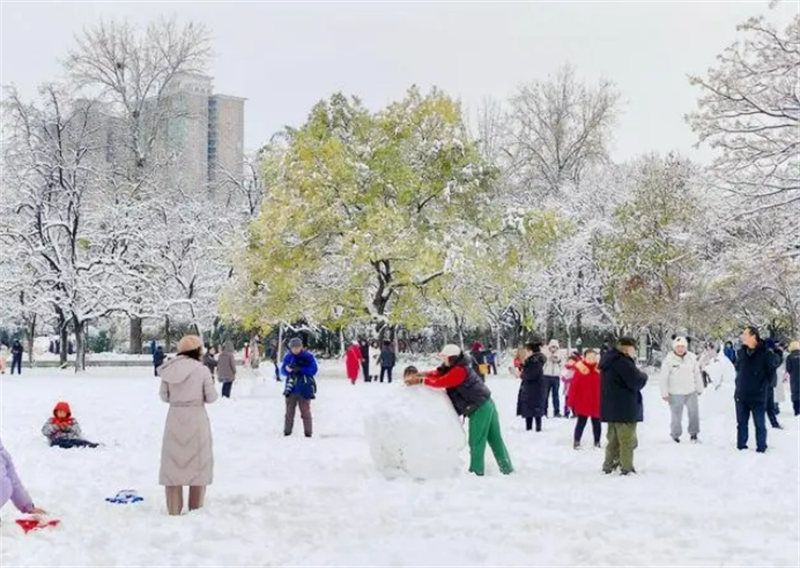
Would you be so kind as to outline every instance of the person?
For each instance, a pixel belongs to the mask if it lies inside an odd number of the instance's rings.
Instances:
[[[12,357],[11,375],[14,375],[15,368],[19,375],[21,375],[22,363],[24,349],[20,341],[16,340],[12,345],[11,351]]]
[[[698,441],[699,427],[699,409],[698,398],[702,393],[705,387],[705,382],[701,373],[700,365],[694,353],[688,351],[688,342],[684,336],[676,336],[672,344],[672,350],[662,361],[660,373],[660,386],[662,399],[669,404],[671,412],[671,420],[670,437],[679,444],[682,433],[682,425],[683,409],[687,409],[689,418],[688,431],[693,442]]]
[[[621,337],[615,348],[610,348],[599,364],[601,383],[600,408],[600,419],[607,424],[607,441],[604,464],[602,468],[604,473],[610,474],[619,467],[622,475],[636,473],[633,461],[634,451],[638,444],[636,432],[638,422],[643,422],[643,409],[641,391],[647,383],[648,378],[646,374],[637,368],[635,361],[637,350],[636,340],[629,337]]]
[[[207,345],[205,354],[203,357],[203,363],[209,370],[212,376],[212,382],[214,379],[216,370],[218,363],[215,357],[216,351],[213,346]]]
[[[381,369],[380,382],[384,383],[384,376],[388,376],[388,383],[392,383],[392,377],[393,369],[396,363],[396,355],[389,341],[384,341],[383,344],[379,359]]]
[[[583,358],[575,363],[575,371],[570,386],[568,402],[577,419],[573,437],[573,449],[580,449],[582,437],[587,423],[591,420],[594,444],[595,449],[601,447],[602,426],[600,416],[601,379],[599,374],[597,352],[588,348],[584,353]]]
[[[232,387],[235,380],[237,372],[236,365],[234,347],[232,342],[228,341],[224,345],[217,362],[217,371],[218,379],[222,384],[222,397],[230,399]]]
[[[559,396],[560,384],[560,378],[562,367],[562,357],[560,353],[560,345],[557,339],[552,339],[549,343],[547,357],[544,369],[545,393],[545,417],[548,413],[549,400],[552,395],[553,413],[553,417],[560,417],[561,413]]]
[[[456,344],[444,346],[439,356],[443,364],[436,370],[404,378],[407,385],[424,384],[431,387],[445,389],[457,414],[465,417],[468,421],[470,456],[470,472],[482,477],[485,472],[485,455],[487,442],[491,449],[502,473],[507,475],[514,471],[512,463],[502,437],[498,413],[490,391],[474,369],[468,356]]]
[[[581,359],[580,354],[574,351],[570,356],[562,371],[560,378],[564,403],[563,408],[563,415],[566,419],[570,417],[570,410],[569,399],[571,383],[574,377],[575,370],[575,366]]]
[[[371,382],[370,367],[370,347],[369,343],[366,339],[362,338],[360,341],[362,373],[364,378],[364,382]]]
[[[295,420],[296,409],[299,406],[304,429],[304,433],[307,438],[312,437],[312,417],[310,407],[310,401],[315,399],[317,387],[315,378],[318,371],[317,362],[312,353],[306,350],[300,338],[293,338],[289,343],[289,351],[285,356],[282,367],[282,374],[287,378],[284,393],[286,404],[284,435],[289,437],[292,433]]]
[[[57,402],[54,408],[52,416],[47,420],[42,428],[42,433],[48,440],[51,447],[57,447],[65,449],[81,447],[97,448],[98,444],[83,439],[81,429],[79,423],[72,415],[70,405],[66,402]]]
[[[517,415],[525,419],[526,431],[531,431],[535,421],[536,432],[542,432],[542,418],[544,414],[545,400],[545,387],[543,369],[547,358],[541,351],[542,340],[535,338],[526,345],[522,354],[519,375],[521,379],[517,403]]]
[[[497,361],[498,355],[494,348],[490,345],[486,353],[486,359],[489,371],[492,375],[497,376],[498,374],[497,365]]]
[[[351,384],[355,385],[358,377],[360,367],[362,363],[361,356],[361,348],[358,342],[353,342],[351,346],[348,350],[345,356],[345,364],[347,376],[351,383]]]
[[[26,490],[17,473],[12,458],[5,448],[0,438],[0,509],[10,500],[20,512],[25,514],[42,515],[47,514],[45,510],[35,506],[29,494]]]
[[[709,375],[706,370],[709,364],[716,358],[718,351],[717,347],[712,342],[708,342],[698,360],[698,366],[703,382],[704,388],[708,386],[710,379]],[[687,350],[688,348],[688,340],[687,342]],[[673,338],[674,341],[677,338]]]
[[[736,361],[736,351],[731,341],[726,341],[723,352],[725,356],[735,365]]]
[[[200,337],[188,334],[180,340],[177,346],[178,355],[158,369],[161,380],[160,399],[169,404],[162,444],[159,484],[165,487],[166,503],[169,515],[173,516],[182,514],[184,498],[184,487],[189,486],[188,507],[190,511],[203,508],[207,485],[212,485],[214,460],[211,426],[205,406],[216,401],[218,397],[210,372],[201,362],[203,343]]]
[[[165,354],[162,346],[158,345],[153,352],[154,375],[158,377],[158,369],[164,364],[165,358]]]
[[[736,359],[735,399],[737,427],[737,449],[742,450],[748,449],[749,425],[747,425],[752,415],[756,436],[756,451],[761,454],[767,451],[766,408],[767,392],[771,387],[772,375],[776,368],[774,357],[770,354],[760,336],[759,329],[751,324],[744,328],[742,335],[742,345],[737,354]]]
[[[9,356],[10,352],[6,344],[0,344],[0,374],[5,375]]]
[[[488,372],[488,366],[484,349],[482,343],[477,341],[472,344],[470,355],[472,363],[472,368],[484,383]]]
[[[770,375],[770,385],[766,388],[765,403],[766,414],[773,429],[783,429],[778,420],[775,398],[775,390],[778,385],[778,368],[783,364],[783,353],[777,345],[774,339],[770,338],[765,341],[765,345],[769,354],[772,359],[773,370]]]
[[[788,376],[790,388],[791,399],[795,416],[800,416],[800,342],[795,340],[790,343],[788,348],[789,354],[786,359],[785,371]]]

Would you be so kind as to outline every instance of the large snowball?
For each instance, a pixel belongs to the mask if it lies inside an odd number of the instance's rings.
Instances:
[[[373,407],[373,412],[366,417],[365,428],[371,454],[376,467],[387,478],[409,477],[416,479],[433,479],[457,476],[463,469],[461,454],[465,446],[465,435],[459,418],[444,391],[423,386],[408,386],[397,384],[388,389],[386,397]]]

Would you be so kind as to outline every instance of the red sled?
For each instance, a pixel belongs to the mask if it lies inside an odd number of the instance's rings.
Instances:
[[[23,530],[26,534],[32,531],[47,528],[57,527],[61,522],[55,519],[51,520],[27,519],[17,519],[16,522]]]

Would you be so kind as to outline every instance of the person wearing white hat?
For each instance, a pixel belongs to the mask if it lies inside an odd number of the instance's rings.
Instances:
[[[485,454],[487,442],[491,449],[503,474],[513,473],[513,466],[502,436],[497,409],[491,397],[491,392],[471,365],[471,361],[459,346],[450,344],[445,346],[439,355],[443,363],[437,370],[404,377],[407,385],[424,384],[431,387],[446,389],[447,394],[457,413],[469,419],[470,472],[482,477],[485,472]]]
[[[687,408],[689,417],[688,430],[692,441],[697,441],[699,432],[699,411],[698,396],[704,391],[704,383],[701,371],[696,356],[688,350],[688,342],[685,337],[679,336],[673,339],[673,349],[664,359],[661,366],[660,381],[661,393],[663,400],[669,403],[671,411],[671,430],[670,435],[675,442],[679,444],[682,431],[683,408]]]

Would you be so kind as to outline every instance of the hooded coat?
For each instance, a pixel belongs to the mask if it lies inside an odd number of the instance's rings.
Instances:
[[[70,405],[66,402],[58,402],[53,409],[53,414],[44,425],[42,429],[42,434],[52,442],[56,440],[75,440],[82,439],[82,434],[80,426],[77,420],[72,416]],[[65,418],[58,418],[57,413],[62,410],[68,414]]]
[[[353,344],[348,350],[345,357],[345,363],[347,376],[349,380],[353,381],[357,380],[360,371],[362,358],[361,347],[357,344]]]
[[[162,400],[170,404],[163,437],[159,483],[164,486],[205,486],[213,483],[213,452],[211,428],[205,404],[214,402],[218,397],[210,372],[201,362],[182,355],[171,360],[158,370],[161,380],[160,395]]]
[[[767,348],[764,342],[759,342],[753,350],[743,345],[737,354],[736,371],[736,380],[735,399],[754,404],[763,404],[766,399],[767,388],[774,388],[772,382],[779,364],[777,358]]]
[[[600,418],[601,381],[597,363],[588,363],[583,361],[581,366],[576,367],[570,386],[569,393],[569,405],[572,409],[575,415],[593,418]]]
[[[521,382],[518,396],[517,409],[517,415],[526,418],[535,418],[544,416],[545,398],[545,389],[543,369],[546,358],[544,354],[540,353],[534,353],[522,363],[520,378]]]
[[[222,351],[219,356],[217,363],[217,377],[220,382],[233,382],[236,377],[236,370],[235,355],[233,345],[227,342],[224,346]]]
[[[33,508],[33,503],[17,474],[12,459],[5,449],[0,439],[0,508],[10,500],[20,512],[29,513]]]
[[[611,348],[601,359],[599,366],[601,378],[600,417],[603,422],[612,423],[633,423],[643,421],[643,408],[641,390],[647,383],[647,375],[638,369],[633,358],[615,348]]]

